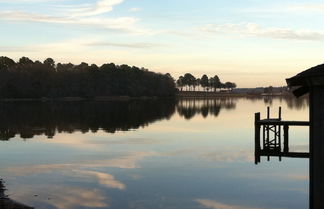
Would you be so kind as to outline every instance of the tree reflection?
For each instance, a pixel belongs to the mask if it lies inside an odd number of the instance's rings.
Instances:
[[[70,133],[77,131],[84,133],[102,130],[109,133],[114,133],[117,131],[126,131],[146,126],[158,120],[168,119],[176,112],[185,119],[189,120],[199,115],[205,118],[210,117],[217,117],[223,109],[230,110],[234,110],[238,102],[242,100],[261,101],[268,105],[278,99],[282,102],[286,102],[288,107],[294,109],[308,108],[308,98],[295,99],[294,97],[247,97],[243,98],[233,97],[221,97],[223,98],[199,99],[192,98],[175,100],[176,99],[162,100],[157,99],[153,100],[140,100],[105,102],[83,101],[85,102],[4,102],[0,103],[0,140],[8,140],[18,135],[24,139],[32,138],[36,135],[45,135],[50,139],[57,133],[65,132]]]
[[[102,130],[109,133],[113,133],[117,131],[126,131],[132,129],[137,129],[145,126],[158,120],[169,119],[175,111],[176,100],[149,100],[145,101],[137,100],[126,102],[127,101],[112,102],[74,102],[66,103],[62,102],[50,103],[33,102],[27,103],[0,103],[0,140],[8,140],[18,134],[24,139],[31,138],[36,135],[44,134],[51,139],[56,133],[64,132],[71,133],[78,131],[85,133],[90,131],[95,132]]]
[[[292,95],[287,95],[283,96],[265,96],[259,97],[261,96],[255,96],[247,97],[248,100],[257,101],[258,101],[262,100],[266,105],[272,105],[273,103],[273,101],[277,100],[281,103],[285,102],[286,103],[288,108],[290,109],[294,109],[298,110],[306,108],[310,107],[309,106],[309,101],[308,96],[309,95],[298,98],[296,98]]]
[[[177,112],[186,119],[188,120],[194,117],[195,115],[200,114],[205,118],[209,115],[211,115],[217,117],[219,114],[222,108],[229,109],[235,109],[238,98],[224,97],[225,98],[209,99],[183,99],[178,102],[177,108]]]

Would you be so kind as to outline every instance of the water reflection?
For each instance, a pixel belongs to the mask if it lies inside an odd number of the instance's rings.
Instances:
[[[186,119],[190,119],[194,117],[196,114],[200,114],[205,118],[209,115],[218,116],[222,108],[223,109],[235,109],[236,107],[237,98],[230,98],[224,97],[226,98],[210,99],[201,100],[203,99],[183,99],[179,101],[177,108],[178,113]]]
[[[293,109],[298,110],[304,109],[309,107],[309,102],[308,95],[298,98],[296,98],[292,95],[287,95],[283,96],[273,96],[255,97],[250,97],[247,99],[254,101],[262,101],[267,105],[272,105],[274,101],[278,101],[281,103],[286,103],[286,105],[289,109]]]
[[[205,118],[209,116],[218,117],[222,109],[229,110],[235,110],[238,101],[243,98],[227,97],[214,99],[191,99],[169,100],[141,100],[129,101],[107,102],[78,102],[66,103],[62,102],[52,103],[31,102],[27,103],[0,103],[0,140],[8,140],[19,134],[21,138],[25,139],[32,138],[36,135],[45,135],[50,139],[57,133],[65,132],[70,133],[77,131],[84,133],[91,131],[96,133],[99,129],[109,133],[114,133],[117,131],[126,131],[146,126],[159,120],[168,119],[176,112],[187,120],[191,119],[197,115],[201,115]],[[285,102],[290,109],[300,109],[308,107],[308,101],[307,97],[302,98],[297,100],[292,97],[281,97],[277,98],[269,97],[247,97],[246,100],[257,101],[262,101],[266,104],[272,104],[273,100],[278,99],[282,102]]]
[[[45,103],[0,103],[0,134],[1,140],[8,140],[18,134],[24,139],[31,138],[35,135],[45,134],[48,138],[52,138],[56,132],[63,132],[72,133],[75,131],[80,131],[84,133],[91,131],[96,132],[100,129],[112,134],[117,131],[125,131],[142,127],[161,119],[169,119],[175,111],[176,100],[163,100],[163,102],[156,100],[150,100],[148,101],[114,102],[99,102]]]
[[[267,157],[267,160],[270,161],[270,157],[278,157],[280,162],[282,158],[282,157],[297,158],[309,158],[309,152],[294,152],[290,151],[289,144],[286,138],[283,143],[283,144],[279,141],[271,141],[274,143],[268,143],[264,140],[261,141],[262,145],[260,145],[260,143],[255,142],[255,152],[254,150],[255,156],[255,164],[257,164],[261,162],[261,157]]]
[[[292,166],[288,164],[278,168],[268,169],[272,162],[254,167],[253,142],[251,141],[253,117],[246,118],[256,110],[262,110],[270,104],[261,97],[259,98],[224,98],[205,100],[165,100],[117,102],[47,103],[22,105],[17,103],[0,105],[0,115],[3,119],[0,123],[1,130],[24,136],[51,133],[54,139],[44,141],[45,135],[36,137],[26,143],[18,138],[2,142],[0,148],[0,173],[2,178],[6,179],[6,187],[11,198],[39,209],[76,209],[109,208],[120,209],[141,208],[145,209],[158,208],[242,208],[306,208],[307,196],[306,176],[303,165]],[[273,100],[273,106],[283,105],[284,116],[289,118],[304,115],[305,111],[288,110],[286,99],[282,98]],[[146,126],[136,131],[125,131],[135,129],[142,126]],[[108,130],[116,133],[107,135]]]

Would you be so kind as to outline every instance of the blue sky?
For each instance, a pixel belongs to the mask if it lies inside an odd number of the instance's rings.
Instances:
[[[77,64],[83,61],[99,64],[110,62],[133,65],[164,73],[168,72],[177,77],[186,72],[190,72],[198,77],[205,73],[210,76],[217,74],[224,81],[235,81],[239,87],[249,87],[273,85],[285,85],[284,79],[312,66],[322,63],[324,51],[324,5],[324,1],[278,0],[267,1],[255,0],[166,0],[162,1],[142,0],[7,0],[0,0],[0,55],[18,59],[22,56],[27,56],[35,60],[43,60],[48,57],[52,57],[58,62],[71,62]]]

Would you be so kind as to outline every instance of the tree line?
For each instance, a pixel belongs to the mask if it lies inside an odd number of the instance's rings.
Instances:
[[[235,83],[231,82],[227,82],[223,83],[221,82],[219,77],[216,75],[212,77],[208,77],[208,76],[204,74],[201,78],[197,78],[191,74],[187,73],[182,76],[180,76],[176,82],[177,85],[180,90],[181,91],[185,89],[187,90],[191,90],[195,91],[197,87],[201,87],[206,91],[212,90],[215,91],[219,90],[224,89],[232,90],[237,87]]]
[[[173,96],[176,91],[174,80],[169,73],[165,74],[155,73],[143,68],[139,68],[134,66],[122,65],[116,65],[113,63],[102,64],[100,67],[95,64],[90,64],[83,62],[78,65],[67,63],[57,63],[51,58],[46,58],[43,62],[30,60],[28,57],[21,57],[17,63],[13,59],[2,56],[0,58],[0,98],[40,98],[44,97],[48,98],[69,97],[83,97],[87,98],[105,96],[129,96],[133,97],[146,96],[153,96],[164,97]]]

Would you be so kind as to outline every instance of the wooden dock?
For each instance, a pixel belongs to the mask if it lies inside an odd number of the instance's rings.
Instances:
[[[283,121],[281,117],[281,107],[279,107],[278,118],[270,118],[270,109],[268,106],[267,111],[267,119],[261,119],[261,113],[255,113],[255,164],[259,164],[261,160],[261,156],[266,156],[269,161],[271,157],[279,157],[280,162],[282,157],[299,158],[309,158],[309,153],[301,152],[289,152],[289,126],[309,126],[309,121]],[[282,138],[282,132],[283,134],[283,141]],[[261,129],[262,131],[262,137],[261,134]]]

